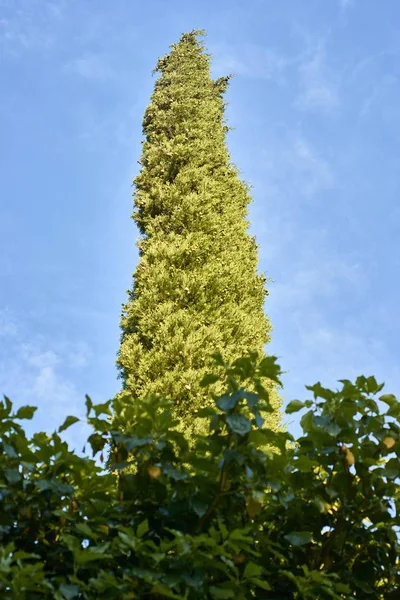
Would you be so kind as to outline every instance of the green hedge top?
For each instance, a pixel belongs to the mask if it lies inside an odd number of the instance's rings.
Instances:
[[[19,420],[33,417],[34,407],[15,409],[7,397],[0,405],[0,597],[6,599],[99,599],[172,598],[178,600],[213,599],[399,599],[398,526],[400,459],[399,428],[400,404],[392,394],[378,396],[382,388],[373,377],[341,382],[340,391],[325,389],[319,383],[308,388],[313,397],[306,402],[292,401],[285,412],[305,411],[301,419],[303,434],[295,441],[290,434],[267,429],[261,415],[271,410],[268,391],[261,383],[266,376],[278,385],[280,372],[274,358],[260,358],[254,353],[227,366],[218,354],[216,371],[202,380],[204,389],[219,378],[226,392],[198,414],[208,422],[208,435],[196,435],[191,446],[176,427],[169,402],[151,396],[134,402],[126,396],[96,406],[87,398],[87,420],[93,431],[87,441],[94,458],[70,450],[59,434],[78,419],[70,416],[54,435],[38,433],[28,440]],[[105,471],[101,463],[108,446],[111,450],[112,473]],[[115,411],[125,426],[120,431],[117,418],[110,425],[110,415]]]

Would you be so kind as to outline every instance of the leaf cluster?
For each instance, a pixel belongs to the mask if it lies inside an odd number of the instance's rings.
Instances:
[[[34,407],[15,408],[7,397],[0,405],[0,598],[15,600],[172,598],[178,600],[215,599],[351,599],[391,600],[399,597],[398,529],[400,456],[399,431],[400,403],[390,394],[380,395],[382,388],[373,377],[341,382],[341,389],[334,391],[317,384],[308,388],[313,398],[304,402],[295,399],[287,407],[288,415],[303,409],[301,437],[296,440],[288,433],[267,428],[264,418],[272,409],[269,390],[261,385],[265,377],[279,385],[280,370],[274,358],[251,354],[228,365],[217,353],[215,371],[205,376],[200,384],[205,390],[218,380],[226,390],[197,415],[207,423],[207,433],[195,436],[191,445],[180,431],[170,402],[154,396],[132,400],[126,392],[112,402],[95,405],[87,398],[87,419],[92,431],[83,457],[70,449],[60,434],[78,420],[71,415],[54,434],[37,433],[29,439],[19,421],[32,418]],[[104,453],[109,449],[111,472],[104,468]]]

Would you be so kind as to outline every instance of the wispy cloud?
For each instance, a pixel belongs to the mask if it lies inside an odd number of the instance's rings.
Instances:
[[[367,116],[370,112],[372,107],[377,99],[379,95],[380,89],[380,85],[376,85],[372,90],[370,93],[362,102],[359,113],[359,117],[363,118]]]
[[[300,314],[287,314],[289,321],[287,337],[284,343],[285,349],[282,367],[287,371],[283,378],[285,400],[289,401],[293,398],[305,399],[310,397],[310,392],[305,389],[305,385],[311,385],[319,381],[326,387],[339,388],[338,379],[348,379],[353,380],[360,375],[368,376],[374,375],[378,381],[386,384],[385,391],[397,394],[400,384],[400,367],[393,359],[383,338],[376,332],[368,332],[366,315],[358,315],[357,323],[347,320],[334,324],[332,318],[318,309],[317,305],[309,305],[307,311]],[[290,429],[296,436],[300,431],[298,420],[293,418]]]
[[[291,246],[292,264],[277,272],[275,283],[271,286],[267,309],[275,328],[271,351],[283,356],[282,367],[288,372],[284,377],[284,397],[288,401],[294,397],[304,398],[310,396],[303,386],[320,381],[325,385],[336,387],[338,379],[345,378],[353,379],[359,375],[375,375],[378,380],[386,381],[391,391],[396,391],[400,383],[400,369],[393,360],[387,346],[377,330],[370,326],[369,308],[363,305],[364,299],[368,296],[369,284],[367,275],[356,258],[329,244],[322,234],[315,230],[297,230]],[[347,306],[348,298],[362,306],[357,315]]]
[[[400,383],[400,367],[390,359],[385,343],[378,335],[367,335],[351,323],[342,323],[338,326],[334,326],[319,316],[318,319],[310,319],[298,324],[297,329],[299,337],[299,343],[295,357],[291,355],[291,362],[297,361],[297,366],[307,379],[302,383],[313,383],[318,379],[322,380],[327,385],[334,385],[339,378],[355,379],[359,375],[374,375],[378,381],[386,382],[390,392],[396,392]]]
[[[332,169],[328,162],[314,150],[304,137],[299,137],[294,140],[293,149],[293,154],[296,162],[292,164],[293,170],[298,172],[296,178],[306,196],[311,196],[323,189],[327,189],[332,187],[334,179]]]
[[[67,8],[66,0],[15,0],[11,3],[1,3],[0,8],[0,51],[10,55],[18,55],[27,50],[48,49],[54,43],[57,38],[55,26],[61,22]]]
[[[343,11],[350,7],[354,4],[354,0],[339,0],[339,3],[340,7]]]
[[[114,73],[105,58],[95,54],[87,54],[66,64],[65,69],[78,75],[85,79],[106,81],[112,77]]]
[[[16,322],[10,310],[6,308],[2,308],[4,309],[0,309],[0,338],[3,337],[15,336],[17,334],[18,330]]]
[[[285,82],[285,71],[292,61],[282,54],[273,49],[254,44],[242,44],[237,46],[221,45],[212,46],[210,50],[213,57],[212,67],[214,72],[218,75],[223,75],[231,73],[245,77],[269,80],[281,84]]]
[[[17,406],[27,403],[38,407],[37,416],[33,422],[26,425],[29,432],[36,431],[35,420],[40,420],[41,428],[49,432],[54,431],[69,414],[83,417],[84,395],[79,391],[68,373],[72,369],[81,368],[90,358],[89,349],[81,342],[75,343],[62,340],[51,340],[35,335],[31,335],[24,327],[21,321],[17,327],[17,319],[8,310],[0,312],[3,338],[0,350],[0,392],[8,395]],[[80,451],[88,429],[83,422],[66,432],[64,438]]]
[[[279,138],[274,139],[264,150],[263,155],[265,160],[264,181],[271,192],[285,197],[289,202],[294,190],[297,200],[301,197],[310,199],[324,190],[332,188],[335,183],[334,172],[328,160],[315,149],[310,141],[300,132],[280,132]]]
[[[304,248],[300,250],[298,256],[293,258],[293,267],[283,280],[276,283],[273,287],[273,292],[271,300],[274,310],[281,312],[286,311],[292,315],[306,315],[312,305],[317,306],[322,300],[340,295],[342,289],[351,290],[358,293],[364,282],[364,276],[358,263],[350,257],[342,255],[321,243],[319,232],[305,231],[305,236],[309,237],[308,241],[304,243]]]
[[[335,171],[329,160],[323,156],[305,135],[297,130],[287,131],[279,129],[269,139],[263,150],[261,166],[262,179],[254,186],[256,202],[250,208],[250,218],[255,235],[261,241],[260,254],[261,260],[265,261],[267,273],[276,281],[271,288],[271,295],[268,302],[268,311],[276,299],[277,306],[282,298],[282,305],[287,305],[292,294],[298,294],[302,296],[307,293],[307,281],[312,275],[316,267],[315,255],[322,255],[322,249],[327,247],[326,231],[317,226],[313,228],[309,213],[312,209],[316,218],[325,194],[336,187]],[[296,266],[296,273],[287,271],[287,265]],[[290,283],[294,276],[298,278],[297,283],[291,287]],[[338,258],[329,256],[331,262],[339,262]],[[325,251],[324,256],[330,253]]]
[[[372,84],[370,93],[364,98],[361,104],[359,115],[362,118],[367,117],[374,109],[378,104],[379,116],[383,118],[388,111],[393,115],[399,116],[398,105],[399,93],[400,87],[399,88],[400,79],[394,74],[388,73],[390,74],[384,74],[379,77],[378,81]]]
[[[338,86],[333,73],[328,68],[326,62],[326,55],[324,45],[320,44],[313,52],[311,56],[304,60],[299,66],[298,71],[300,90],[295,101],[294,106],[300,110],[307,111],[317,111],[325,113],[330,113],[337,109],[340,103],[339,99]]]
[[[317,137],[312,140],[300,129],[291,130],[281,127],[271,135],[262,155],[262,182],[255,187],[257,202],[254,221],[254,232],[261,241],[260,254],[268,275],[274,280],[269,287],[270,294],[266,303],[266,312],[270,316],[274,329],[270,351],[282,357],[282,368],[286,370],[284,396],[287,401],[299,395],[307,396],[304,385],[313,383],[319,379],[328,385],[335,385],[336,380],[342,377],[354,377],[362,373],[368,375],[376,373],[378,377],[386,377],[384,368],[387,350],[379,337],[368,331],[368,307],[358,312],[355,322],[350,321],[356,305],[362,306],[369,289],[368,273],[364,269],[362,258],[357,252],[342,248],[324,216],[325,203],[332,200],[332,190],[339,186],[335,160],[321,152]],[[396,380],[396,373],[394,369],[387,378],[392,385]],[[265,200],[263,206],[260,193]]]

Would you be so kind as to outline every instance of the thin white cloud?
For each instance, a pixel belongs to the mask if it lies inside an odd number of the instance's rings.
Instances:
[[[51,432],[61,425],[66,416],[72,414],[82,418],[84,414],[84,394],[79,392],[69,373],[70,370],[79,368],[86,364],[90,357],[90,351],[84,343],[61,340],[50,341],[42,336],[32,335],[26,330],[21,321],[16,326],[17,320],[3,310],[0,314],[2,326],[3,339],[0,349],[0,392],[8,395],[17,407],[26,404],[37,406],[38,410],[32,423],[26,423],[27,431],[31,433],[39,429]],[[83,422],[65,433],[64,438],[80,451],[88,433],[87,426]]]
[[[5,308],[0,309],[0,338],[9,337],[17,336],[18,330],[17,324],[15,318],[9,309]]]
[[[360,119],[366,117],[374,110],[376,104],[379,111],[380,116],[386,112],[391,105],[395,105],[397,113],[399,90],[399,79],[393,74],[386,74],[379,77],[379,81],[373,84],[370,92],[364,99],[361,104],[359,115]]]
[[[380,92],[380,85],[376,85],[372,90],[370,94],[364,99],[361,105],[359,116],[361,118],[368,116],[371,111],[371,109],[378,97]]]
[[[359,375],[369,376],[374,375],[378,381],[386,381],[390,387],[390,392],[396,392],[400,383],[400,368],[390,359],[385,343],[376,335],[369,335],[361,331],[353,323],[343,323],[338,326],[330,324],[319,315],[317,319],[308,319],[298,323],[299,343],[296,358],[299,367],[308,380],[302,383],[313,383],[318,379],[323,380],[326,385],[334,385],[337,380],[346,378],[354,380]]]
[[[0,52],[12,55],[18,55],[28,50],[48,49],[58,38],[54,27],[61,22],[67,8],[67,0],[14,0],[10,5],[4,4],[0,8],[4,10],[0,17]]]
[[[297,170],[298,179],[301,180],[301,186],[307,196],[311,196],[317,193],[321,190],[330,188],[333,184],[333,174],[329,163],[314,151],[311,146],[304,137],[299,137],[294,141],[293,150],[297,165],[293,165],[294,170]]]
[[[329,113],[337,109],[340,103],[339,99],[338,88],[333,73],[327,68],[325,50],[323,45],[319,45],[312,55],[300,64],[298,71],[300,90],[295,100],[294,105],[297,109],[304,111],[313,111]]]
[[[113,71],[107,63],[105,58],[95,54],[88,54],[72,61],[66,64],[66,69],[80,76],[85,79],[98,80],[104,81],[110,79],[113,75]]]
[[[379,383],[385,383],[385,392],[398,394],[400,383],[400,368],[392,359],[384,342],[376,335],[369,335],[347,323],[334,326],[318,312],[305,315],[308,318],[298,318],[297,322],[291,320],[291,342],[285,348],[283,367],[287,372],[283,377],[285,402],[294,398],[307,399],[311,398],[311,393],[305,389],[305,385],[312,385],[318,381],[324,386],[334,389],[341,388],[340,379],[349,379],[353,381],[360,375],[368,376],[374,375]],[[296,435],[300,434],[300,426],[296,416],[291,422],[289,429]]]
[[[340,7],[343,11],[354,5],[354,0],[339,0]]]
[[[346,310],[347,298],[366,298],[368,290],[368,278],[357,263],[348,256],[340,255],[337,249],[321,246],[306,235],[307,252],[300,248],[300,256],[291,268],[277,277],[277,281],[271,288],[269,307],[275,329],[271,351],[283,356],[282,367],[288,373],[283,377],[286,402],[295,397],[305,398],[311,395],[303,387],[319,381],[329,387],[338,387],[337,380],[346,378],[353,380],[359,375],[375,375],[378,380],[387,382],[389,391],[397,393],[400,383],[400,369],[393,359],[385,342],[371,325],[367,306],[356,313]],[[331,312],[336,303],[338,311]],[[310,252],[314,245],[314,254]]]
[[[60,357],[52,350],[43,350],[39,348],[32,344],[22,344],[20,347],[21,355],[28,364],[39,369],[51,367],[49,368],[54,369],[60,362]]]
[[[334,172],[328,160],[320,154],[303,134],[295,132],[284,132],[264,149],[264,183],[273,195],[283,196],[290,202],[295,192],[297,203],[303,198],[309,199],[314,197],[324,190],[331,189],[335,184]]]
[[[273,49],[254,44],[242,44],[237,46],[219,45],[211,47],[210,51],[213,56],[212,67],[213,71],[218,76],[229,74],[233,74],[256,79],[263,79],[273,81],[281,85],[285,80],[285,71],[292,61],[282,54]]]
[[[52,349],[49,349],[47,340],[42,337],[36,336],[34,341],[22,342],[18,345],[22,358],[30,365],[40,368],[46,366],[56,367],[61,364],[68,368],[80,368],[87,365],[92,356],[92,352],[86,343],[82,341],[72,342],[64,340],[52,340]]]
[[[254,231],[261,245],[260,253],[268,275],[275,281],[268,286],[270,294],[266,303],[266,313],[270,316],[274,330],[268,351],[282,357],[280,361],[283,369],[288,372],[283,378],[285,386],[283,394],[286,401],[298,396],[309,397],[303,386],[318,381],[334,386],[338,378],[353,378],[363,373],[367,375],[375,374],[380,379],[386,379],[392,390],[400,380],[400,375],[389,355],[388,349],[376,333],[371,330],[368,306],[358,311],[354,319],[354,305],[362,307],[369,290],[368,273],[364,271],[361,257],[354,253],[345,252],[335,240],[334,230],[321,228],[324,204],[337,184],[337,175],[330,158],[320,152],[318,147],[301,131],[287,131],[283,127],[270,137],[263,153],[262,182],[255,186]],[[349,297],[352,302],[347,309]]]
[[[299,251],[300,257],[293,257],[293,267],[290,272],[290,276],[286,275],[284,281],[279,281],[274,285],[271,300],[272,307],[281,313],[288,311],[288,315],[306,314],[311,305],[317,306],[321,299],[331,298],[335,296],[339,296],[342,289],[350,289],[359,291],[364,282],[364,277],[357,262],[352,261],[350,257],[340,256],[333,250],[320,243],[318,232],[304,232],[310,239],[304,243],[305,249]]]
[[[394,110],[397,118],[399,114],[398,109],[398,104],[399,78],[396,72],[396,68],[390,66],[398,63],[398,53],[397,48],[388,48],[379,52],[367,55],[357,61],[349,73],[347,84],[351,86],[353,98],[359,102],[359,108],[358,117],[365,118],[375,111],[374,117],[380,118],[388,112]],[[392,113],[389,119],[394,120],[394,114]]]
[[[353,79],[372,65],[379,59],[384,56],[388,56],[389,52],[385,50],[380,52],[368,55],[359,60],[356,64],[352,69],[350,74],[350,78]]]
[[[341,271],[341,277],[353,276],[353,266],[357,271],[356,260],[346,259],[347,268],[342,262],[344,258],[337,256],[330,250],[326,230],[313,226],[308,214],[310,210],[319,212],[326,193],[336,187],[335,173],[331,164],[300,131],[277,131],[269,140],[263,151],[261,166],[262,179],[255,187],[255,203],[250,206],[251,229],[260,241],[260,259],[265,262],[267,274],[274,280],[270,290],[271,294],[267,303],[267,312],[273,311],[280,317],[279,307],[285,307],[290,311],[295,310],[294,302],[306,300],[316,292],[308,286],[312,283],[317,286],[320,273],[326,274],[326,268],[332,272],[330,280],[325,282],[324,298],[333,285],[332,274]],[[318,257],[323,257],[323,265],[318,262]]]
[[[88,365],[89,362],[92,357],[92,352],[88,345],[84,342],[79,342],[74,344],[72,348],[70,347],[67,354],[67,359],[70,366],[74,368],[81,368]]]

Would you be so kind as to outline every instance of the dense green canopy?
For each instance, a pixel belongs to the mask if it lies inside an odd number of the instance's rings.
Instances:
[[[398,600],[400,596],[399,544],[400,402],[391,394],[381,394],[382,386],[372,377],[358,377],[354,383],[344,379],[336,392],[319,384],[307,387],[313,397],[305,401],[292,400],[285,413],[303,412],[300,422],[302,433],[296,440],[287,432],[271,430],[263,424],[261,413],[270,413],[269,392],[257,382],[262,375],[279,383],[281,372],[273,357],[238,359],[222,369],[223,395],[201,411],[205,418],[204,434],[192,434],[189,445],[186,434],[176,430],[178,421],[171,413],[171,403],[153,396],[132,402],[128,392],[106,403],[94,405],[87,396],[87,421],[91,431],[86,448],[93,450],[93,457],[76,455],[61,438],[63,431],[80,419],[70,415],[52,436],[42,432],[27,436],[20,420],[33,418],[34,406],[15,408],[9,399],[0,400],[0,599],[5,600],[250,600]],[[107,420],[111,413],[121,415],[122,432]],[[105,447],[111,447],[109,473],[102,467]],[[262,451],[272,445],[277,451]],[[258,386],[258,394],[248,390]]]
[[[266,294],[264,276],[257,273],[257,245],[248,232],[247,207],[251,199],[247,185],[240,180],[237,169],[232,165],[226,142],[227,127],[224,121],[224,95],[230,77],[213,80],[210,75],[210,58],[199,39],[201,31],[183,35],[167,56],[159,60],[155,70],[159,75],[143,123],[145,137],[141,160],[142,170],[135,180],[135,206],[134,219],[141,233],[139,244],[140,260],[134,275],[133,288],[123,310],[122,323],[122,340],[118,361],[124,386],[136,398],[153,392],[172,398],[185,424],[191,426],[193,411],[202,406],[206,398],[198,383],[211,363],[210,354],[218,350],[229,361],[251,350],[263,351],[264,345],[269,341],[271,326],[263,311]]]

